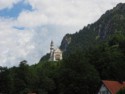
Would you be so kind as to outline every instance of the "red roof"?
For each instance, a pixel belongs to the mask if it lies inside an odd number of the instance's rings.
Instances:
[[[111,94],[115,94],[121,89],[124,87],[125,87],[125,82],[121,83],[117,81],[108,81],[104,80],[102,81],[103,83],[106,87],[111,93]]]

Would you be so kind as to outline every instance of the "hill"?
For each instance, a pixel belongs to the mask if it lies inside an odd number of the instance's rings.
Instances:
[[[17,67],[8,68],[4,67],[0,67],[0,93],[3,94],[26,94],[30,93],[43,94],[96,94],[97,89],[98,91],[98,87],[100,84],[101,80],[116,80],[120,82],[125,81],[125,30],[125,4],[120,3],[115,7],[111,10],[107,11],[104,15],[102,15],[98,21],[85,27],[81,30],[78,32],[74,34],[66,34],[63,39],[60,47],[64,52],[63,60],[62,61],[54,62],[48,62],[49,54],[45,55],[40,61],[39,63],[31,66],[29,66],[26,60],[20,62],[19,66]]]
[[[106,13],[102,15],[98,21],[85,27],[81,30],[80,31],[73,34],[66,34],[63,39],[60,47],[62,50],[68,52],[66,53],[72,52],[77,49],[82,50],[86,50],[91,47],[93,47],[97,44],[101,42],[99,41],[104,41],[110,38],[113,34],[117,33],[121,33],[124,34],[125,32],[125,4],[121,3],[117,5],[117,6],[110,10],[106,11]]]

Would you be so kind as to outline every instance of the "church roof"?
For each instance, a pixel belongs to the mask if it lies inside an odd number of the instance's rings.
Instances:
[[[125,82],[119,83],[121,82],[115,81],[110,81],[104,80],[102,81],[105,86],[111,93],[111,94],[115,94],[121,89],[124,87],[125,87]]]

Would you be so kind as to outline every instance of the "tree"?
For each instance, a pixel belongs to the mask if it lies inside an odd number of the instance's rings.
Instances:
[[[55,83],[58,83],[57,88],[58,88],[58,92],[60,92],[62,94],[84,94],[82,93],[87,94],[93,94],[95,91],[97,87],[100,80],[98,73],[92,65],[90,64],[89,63],[85,58],[83,53],[81,52],[77,52],[73,54],[71,54],[66,58],[65,59],[63,62],[62,66],[58,72],[58,75],[56,79],[57,82]]]
[[[13,88],[14,88],[13,85],[13,80],[10,70],[7,68],[5,68],[1,67],[0,78],[0,92],[3,93],[8,94],[12,94]]]
[[[121,89],[116,93],[119,94],[125,94],[125,88],[123,88]]]
[[[18,92],[20,94],[24,93],[24,94],[28,92],[32,89],[33,85],[32,87],[33,84],[32,83],[34,80],[33,81],[34,77],[32,75],[32,71],[30,69],[29,64],[28,66],[27,61],[23,60],[25,61],[20,62],[19,67],[14,69],[15,73],[14,74],[14,84],[15,88],[14,93],[15,94]]]

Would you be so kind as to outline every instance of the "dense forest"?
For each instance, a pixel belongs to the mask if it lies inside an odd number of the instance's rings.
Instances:
[[[125,26],[125,4],[118,4],[116,7],[111,10],[107,11],[104,15],[102,15],[100,19],[96,22],[83,28],[83,29],[78,32],[74,34],[67,34],[62,41],[60,48],[64,51],[63,56],[63,61],[53,62],[48,61],[49,54],[48,54],[41,59],[37,64],[30,66],[29,66],[27,61],[25,60],[21,62],[20,62],[19,66],[15,67],[15,66],[10,68],[4,67],[0,67],[0,93],[3,94],[26,94],[30,93],[43,94],[96,94],[97,90],[100,85],[101,80],[116,80],[120,82],[125,81]],[[122,91],[120,91],[119,94],[122,94]],[[65,39],[67,40],[69,41],[65,41]]]

